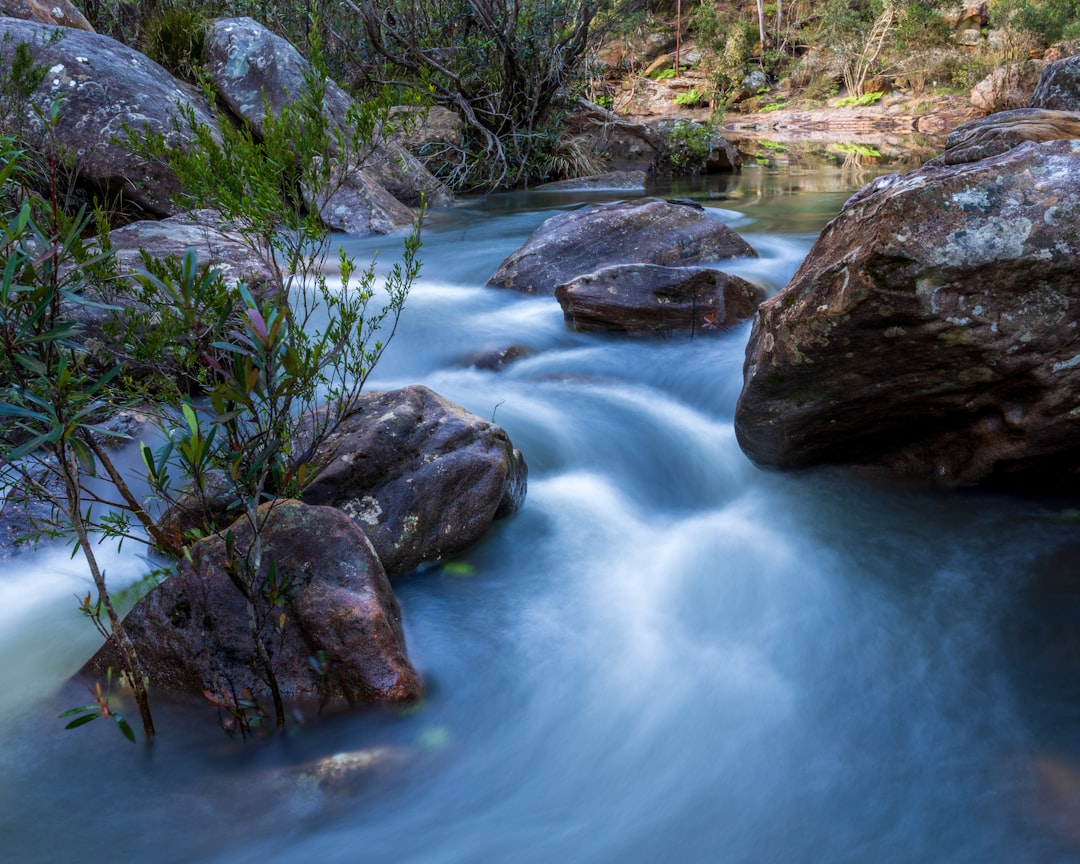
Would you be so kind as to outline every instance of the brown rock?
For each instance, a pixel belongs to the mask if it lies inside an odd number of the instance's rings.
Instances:
[[[349,704],[408,701],[420,696],[420,682],[406,655],[398,606],[384,572],[369,543],[354,522],[337,510],[287,501],[262,507],[262,565],[256,585],[264,585],[273,561],[279,583],[287,586],[282,606],[274,606],[256,592],[257,617],[283,698],[291,703]],[[125,627],[135,643],[152,687],[171,694],[211,695],[229,702],[247,692],[269,712],[270,692],[255,656],[246,603],[226,572],[226,543],[223,535],[214,535],[196,544],[174,574],[139,601],[125,619]],[[83,667],[82,674],[100,676],[118,661],[109,642]],[[231,528],[237,557],[250,547],[253,536],[249,522],[242,517]],[[317,673],[311,659],[323,662],[324,674]]]
[[[591,207],[558,215],[545,221],[522,246],[505,260],[487,284],[492,287],[507,288],[532,294],[554,294],[556,287],[576,277],[613,264],[654,264],[680,266],[737,257],[756,257],[756,252],[731,229],[692,202],[645,198],[632,201]]]
[[[956,165],[973,162],[1006,152],[1027,141],[1039,142],[1080,138],[1080,113],[1030,108],[1022,108],[997,113],[959,125],[948,135],[943,153],[925,163],[930,166]]]
[[[411,571],[422,563],[450,557],[478,541],[494,521],[517,510],[525,498],[527,471],[525,461],[501,428],[468,412],[421,385],[388,392],[362,394],[355,413],[349,416],[316,456],[316,462],[324,466],[303,495],[307,502],[339,507],[356,520],[370,540],[391,577]]]
[[[708,267],[675,268],[644,264],[640,265],[615,265],[574,279],[557,287],[555,294],[571,327],[579,331],[614,331],[632,333],[708,332],[732,326],[751,317],[764,296],[764,290],[745,280]]]
[[[853,197],[824,231],[787,288],[761,305],[747,349],[743,389],[734,418],[738,440],[749,457],[762,466],[797,468],[827,463],[884,466],[908,475],[948,485],[985,481],[1035,485],[1046,482],[1074,484],[1080,479],[1080,244],[1075,227],[1080,219],[1080,141],[1027,143],[979,162],[879,178]]]

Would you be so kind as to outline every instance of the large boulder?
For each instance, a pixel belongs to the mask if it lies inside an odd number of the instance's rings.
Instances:
[[[1031,108],[1021,108],[1001,112],[961,124],[948,134],[944,151],[938,156],[925,162],[927,166],[955,165],[973,162],[1003,153],[1027,141],[1039,142],[1080,138],[1080,113],[1076,112]]]
[[[571,327],[579,331],[609,331],[663,335],[675,332],[698,332],[713,331],[733,326],[751,317],[764,296],[764,291],[746,280],[714,269],[701,267],[676,268],[645,264],[611,266],[576,278],[556,288],[555,294]]]
[[[153,260],[173,256],[182,259],[189,249],[194,250],[200,264],[206,264],[219,271],[229,283],[244,281],[258,297],[263,288],[274,284],[275,277],[267,260],[252,247],[235,228],[225,223],[216,211],[202,210],[183,213],[161,220],[141,220],[113,230],[109,234],[110,244],[122,272],[128,273],[140,271],[144,266],[142,254],[144,250]]]
[[[912,476],[951,485],[985,481],[1018,484],[1080,481],[1080,234],[1080,141],[1028,143],[980,162],[878,178],[852,198],[824,231],[786,289],[760,306],[747,349],[743,387],[734,423],[741,448],[759,465],[795,469],[825,463],[883,466]]]
[[[252,19],[244,17],[221,19],[212,22],[206,37],[205,60],[207,70],[223,100],[235,115],[251,125],[256,134],[260,133],[266,111],[278,112],[303,90],[309,65],[296,48]],[[416,158],[395,141],[373,142],[366,153],[336,154],[350,164],[361,161],[365,175],[364,196],[377,204],[380,196],[371,192],[372,183],[381,186],[392,196],[405,204],[418,204],[422,199],[431,204],[446,204],[452,199],[449,192]],[[356,107],[352,99],[333,81],[328,81],[323,103],[325,115],[339,128],[346,129],[348,113]],[[376,221],[369,233],[380,232],[381,228]],[[350,196],[346,189],[337,193],[342,199]],[[398,218],[390,213],[391,222]]]
[[[552,295],[560,284],[603,267],[618,264],[656,264],[668,266],[681,266],[737,257],[754,257],[757,252],[730,228],[699,205],[689,202],[645,198],[607,205],[593,206],[555,216],[545,221],[524,244],[503,262],[487,284],[492,287],[507,288],[531,294]]]
[[[321,466],[316,481],[305,490],[304,501],[342,508],[363,528],[391,577],[408,572],[421,564],[450,557],[476,542],[496,519],[513,513],[525,499],[527,468],[524,460],[501,428],[461,408],[421,385],[379,394],[362,394],[356,411],[345,420],[317,454],[316,461]]]
[[[175,175],[165,165],[133,155],[122,143],[127,127],[138,133],[162,134],[170,147],[181,147],[188,138],[184,120],[176,124],[180,104],[200,123],[213,127],[216,121],[199,96],[194,95],[155,62],[111,38],[75,29],[54,27],[10,18],[0,18],[0,62],[10,64],[19,43],[29,44],[35,64],[49,70],[42,82],[30,96],[27,107],[48,116],[52,103],[59,99],[59,120],[55,132],[56,143],[76,156],[76,171],[80,182],[112,195],[119,204],[127,203],[156,216],[170,215],[176,211],[170,197],[179,189]],[[26,112],[28,134],[45,135],[30,111]],[[44,136],[39,146],[46,148]]]
[[[1030,105],[1035,108],[1039,108],[1068,111],[1080,111],[1080,55],[1075,55],[1048,64],[1042,71],[1031,100]]]
[[[335,509],[284,501],[261,509],[262,564],[254,583],[266,588],[272,562],[282,603],[276,606],[256,590],[255,614],[283,699],[296,705],[331,705],[410,701],[420,695],[421,684],[406,655],[398,605],[378,558],[356,523]],[[248,698],[270,711],[271,697],[250,630],[248,604],[229,576],[225,535],[214,535],[196,544],[176,572],[139,601],[123,622],[136,647],[152,688],[169,694],[198,696],[229,704]],[[82,669],[84,675],[103,676],[109,667],[120,668],[115,649],[110,641]],[[241,557],[252,546],[253,534],[248,519],[242,518],[231,527],[233,556]]]

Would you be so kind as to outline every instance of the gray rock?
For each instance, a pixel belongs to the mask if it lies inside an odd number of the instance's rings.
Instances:
[[[308,63],[292,45],[250,18],[227,18],[213,22],[206,36],[205,62],[211,78],[231,111],[250,124],[258,135],[267,110],[277,112],[303,90]],[[452,198],[446,188],[427,171],[422,164],[399,144],[390,142],[374,143],[363,153],[335,154],[349,165],[363,165],[364,181],[357,187],[364,198],[373,203],[381,200],[381,194],[373,192],[374,184],[380,185],[393,197],[406,204],[417,204],[423,199],[434,205],[449,203]],[[325,115],[339,128],[345,129],[348,112],[354,107],[353,101],[335,82],[329,81],[323,102]],[[378,219],[368,231],[362,233],[377,233]],[[360,204],[359,212],[371,204]],[[341,191],[342,199],[349,193]]]
[[[132,223],[110,232],[110,242],[122,272],[136,272],[144,268],[140,250],[145,250],[153,259],[162,259],[172,255],[182,259],[189,249],[194,249],[200,264],[206,264],[221,272],[227,282],[243,281],[257,296],[274,283],[274,277],[265,259],[245,241],[240,233],[223,222],[217,211],[203,210],[179,214],[162,220],[145,220]]]
[[[556,287],[578,276],[615,264],[655,264],[681,266],[736,257],[754,257],[757,253],[731,229],[696,204],[645,198],[633,201],[590,207],[558,215],[545,221],[522,246],[505,260],[487,284],[533,294],[554,294]]]
[[[1043,69],[1030,103],[1031,107],[1075,112],[1080,110],[1080,55],[1075,55],[1049,64]]]
[[[576,278],[556,288],[555,295],[563,309],[567,322],[577,331],[611,331],[662,335],[674,332],[704,333],[730,327],[751,317],[764,296],[764,290],[745,280],[714,269],[697,267],[676,268],[645,264],[611,266]]]
[[[170,146],[181,147],[189,134],[182,122],[178,131],[173,125],[180,104],[192,112],[196,121],[213,127],[216,121],[199,97],[190,92],[159,65],[111,38],[80,30],[54,27],[8,18],[0,18],[0,61],[10,63],[19,42],[30,44],[35,63],[49,70],[43,82],[30,97],[28,105],[48,115],[53,101],[59,99],[59,121],[56,131],[56,142],[76,156],[78,180],[156,216],[171,215],[177,211],[170,198],[179,190],[175,175],[166,166],[137,157],[113,138],[124,139],[126,126],[138,133],[145,129],[163,135]],[[43,134],[39,124],[31,120],[28,127],[29,134]]]
[[[988,482],[1035,486],[1046,483],[1074,485],[1080,480],[1080,241],[1080,140],[1025,144],[977,162],[879,178],[853,197],[822,233],[788,287],[761,305],[747,348],[744,386],[734,418],[738,439],[746,454],[763,467],[798,468],[831,463],[875,466],[943,485]]]

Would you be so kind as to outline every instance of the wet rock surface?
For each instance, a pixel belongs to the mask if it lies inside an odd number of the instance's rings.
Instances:
[[[761,305],[747,349],[743,388],[735,415],[736,433],[743,449],[759,466],[798,468],[827,463],[883,466],[899,473],[947,485],[988,482],[1016,485],[1075,485],[1080,476],[1080,244],[1075,228],[1080,218],[1080,141],[1026,143],[983,161],[878,178],[854,196],[824,231],[787,288]]]
[[[733,326],[751,317],[764,296],[764,291],[746,280],[709,268],[674,268],[655,265],[615,265],[574,279],[557,287],[555,294],[571,327],[579,331],[602,331],[662,335],[674,332],[705,333]]]

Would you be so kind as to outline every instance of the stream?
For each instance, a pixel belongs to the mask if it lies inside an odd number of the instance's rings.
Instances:
[[[378,710],[321,718],[280,737],[243,742],[225,737],[212,713],[156,702],[158,739],[152,748],[128,745],[107,721],[65,732],[58,713],[91,700],[69,679],[100,641],[74,600],[91,586],[88,574],[65,548],[0,561],[0,862],[266,863],[271,862],[495,862],[576,864],[830,862],[1047,862],[1080,861],[1080,529],[1067,500],[897,487],[831,470],[782,475],[757,470],[739,450],[731,427],[749,324],[724,333],[652,340],[570,333],[556,301],[482,287],[499,263],[547,217],[569,208],[626,195],[535,192],[494,195],[431,214],[424,232],[423,267],[398,333],[368,389],[421,383],[505,428],[530,465],[526,506],[449,566],[431,566],[396,582],[409,651],[426,684],[426,700],[409,710]],[[767,163],[659,192],[696,197],[762,254],[722,266],[775,292],[789,280],[825,223],[855,190],[886,169],[839,157],[810,165]],[[103,550],[113,586],[136,583],[148,566],[137,549]],[[384,268],[395,255],[397,238],[346,239],[361,262],[378,250]],[[475,367],[473,357],[514,344],[526,355],[497,373]]]

